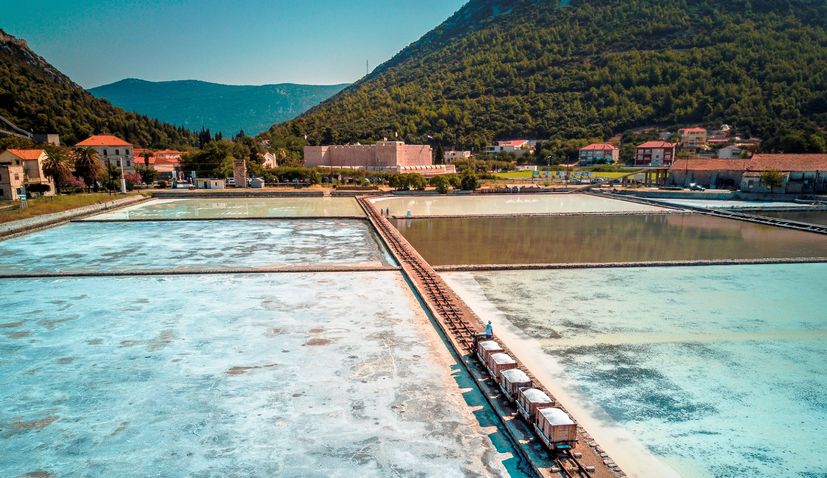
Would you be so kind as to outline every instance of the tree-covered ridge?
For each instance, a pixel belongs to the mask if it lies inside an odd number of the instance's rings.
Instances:
[[[112,106],[109,102],[95,98],[29,49],[24,42],[0,30],[0,114],[24,129],[36,133],[59,133],[63,144],[74,144],[93,134],[105,133],[114,134],[137,146],[164,147],[178,147],[195,144],[195,135],[185,129],[177,127]]]
[[[472,0],[448,21],[379,68],[366,79],[295,120],[274,128],[278,134],[307,135],[310,143],[333,143],[391,136],[396,132],[409,141],[424,141],[429,134],[446,143],[475,148],[493,140],[511,137],[558,138],[606,137],[638,126],[733,123],[740,132],[772,138],[793,130],[815,131],[827,124],[827,3],[822,0],[680,0],[578,0],[563,8],[553,1]],[[480,19],[485,11],[499,14]]]

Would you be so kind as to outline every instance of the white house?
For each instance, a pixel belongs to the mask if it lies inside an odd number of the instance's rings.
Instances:
[[[472,151],[459,151],[452,150],[444,152],[444,161],[447,163],[451,163],[457,160],[463,160],[470,159],[472,155]]]
[[[123,167],[123,171],[127,173],[135,173],[135,168],[133,150],[133,145],[113,135],[94,135],[75,145],[77,147],[91,147],[97,151],[102,162],[106,165],[110,165],[118,168]]]

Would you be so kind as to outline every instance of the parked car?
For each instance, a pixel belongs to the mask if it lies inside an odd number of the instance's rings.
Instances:
[[[236,186],[236,182],[234,177],[229,177],[231,178],[227,178],[225,184],[230,187],[234,187]]]
[[[696,183],[690,183],[689,185],[689,189],[692,191],[705,191],[706,189],[700,185]]]

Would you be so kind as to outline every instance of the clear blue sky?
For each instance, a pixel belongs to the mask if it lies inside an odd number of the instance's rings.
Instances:
[[[261,84],[286,82],[316,84],[331,84],[355,81],[364,75],[366,59],[372,69],[439,24],[463,5],[465,0],[85,0],[0,0],[0,27],[13,35],[26,39],[34,50],[82,86],[89,88],[131,77],[152,80],[194,79],[231,84]]]

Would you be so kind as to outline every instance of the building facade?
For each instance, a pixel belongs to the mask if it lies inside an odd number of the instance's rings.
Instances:
[[[173,150],[165,150],[153,151],[146,149],[135,148],[133,151],[132,167],[135,169],[147,167],[157,173],[157,180],[167,180],[179,177],[180,167],[180,160],[184,152]],[[149,153],[149,158],[144,158],[144,153]]]
[[[472,151],[459,151],[452,150],[444,152],[444,161],[447,163],[451,163],[458,160],[465,160],[470,159],[472,155]]]
[[[455,171],[455,167],[451,165],[433,165],[431,147],[427,145],[407,145],[401,141],[381,141],[371,145],[360,145],[304,146],[304,156],[305,166],[310,167],[343,168],[362,169],[400,173],[414,172],[427,176],[451,173]]]
[[[91,147],[97,151],[102,162],[106,165],[110,165],[119,168],[122,166],[125,173],[135,173],[135,159],[133,155],[134,149],[131,144],[113,135],[94,135],[81,142],[76,144],[75,147]]]
[[[667,166],[672,164],[676,156],[677,144],[664,141],[650,141],[638,145],[636,149],[635,166]]]
[[[775,188],[772,192],[796,194],[809,193],[827,193],[827,154],[756,154],[750,159],[680,159],[669,170],[668,184],[683,186],[693,182],[709,188],[717,188],[740,189],[746,192],[771,192],[760,180],[761,174],[767,171],[779,171],[784,179],[783,187]]]
[[[23,184],[27,187],[36,185],[43,190],[38,193],[48,196],[55,195],[55,187],[53,179],[45,174],[43,170],[43,164],[48,158],[46,151],[42,149],[9,149],[0,154],[0,165],[21,167],[23,172]]]
[[[678,130],[681,137],[681,146],[686,149],[696,150],[705,148],[707,146],[708,138],[708,131],[704,128],[695,127],[691,128],[686,128]]]
[[[613,145],[605,143],[600,144],[591,144],[579,150],[579,166],[587,166],[597,164],[612,164],[619,161],[620,149]]]
[[[530,153],[532,148],[536,143],[536,141],[521,139],[516,140],[511,140],[497,141],[495,145],[487,146],[484,151],[485,154],[491,154],[510,153],[517,157],[521,157]]]
[[[6,164],[0,164],[0,200],[6,201],[11,200],[13,201],[19,199],[19,195],[23,192],[24,180],[25,174],[22,166],[18,166]]]
[[[718,150],[717,155],[718,159],[742,159],[744,150],[736,146],[732,145],[730,146],[726,146]]]

